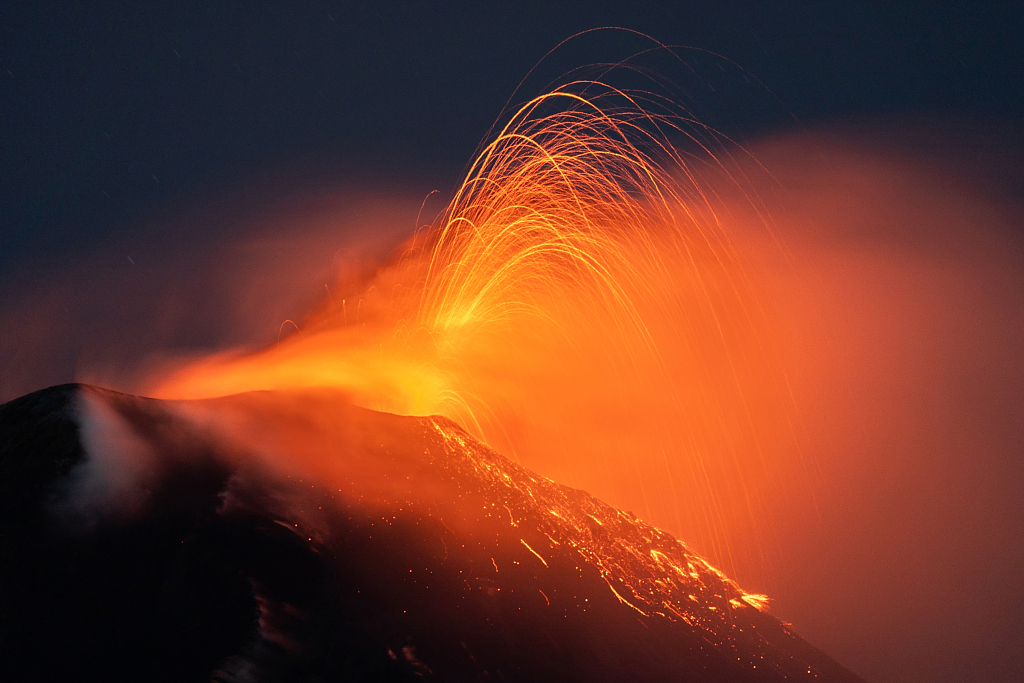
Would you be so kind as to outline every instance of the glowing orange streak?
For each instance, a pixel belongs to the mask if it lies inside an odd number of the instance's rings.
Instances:
[[[549,568],[549,566],[545,559],[530,546],[526,542],[524,539],[520,539],[521,543],[534,555],[543,563],[546,568]]]
[[[601,576],[611,591],[620,602],[630,607],[644,616],[649,616],[648,613],[640,609],[627,600],[615,589],[607,578],[608,577]]]
[[[754,478],[740,477],[739,449],[757,417],[746,393],[752,350],[742,343],[757,330],[760,312],[747,298],[751,287],[696,170],[672,146],[664,129],[688,135],[709,165],[719,158],[690,117],[645,112],[635,94],[578,80],[521,106],[473,161],[467,177],[431,230],[419,234],[405,253],[362,292],[353,324],[345,298],[302,327],[303,339],[292,338],[253,357],[212,360],[166,382],[158,394],[177,397],[206,396],[263,388],[333,386],[345,388],[360,405],[404,414],[446,414],[508,453],[539,453],[535,469],[560,460],[586,472],[597,469],[593,459],[614,456],[626,464],[633,453],[658,453],[655,469],[608,469],[607,481],[640,480],[644,510],[670,495],[675,507],[690,506],[676,519],[704,519],[708,547],[723,547],[724,518],[741,503],[751,518],[756,498],[746,488]],[[603,87],[603,93],[589,99],[564,88]],[[566,109],[544,114],[548,102]]]

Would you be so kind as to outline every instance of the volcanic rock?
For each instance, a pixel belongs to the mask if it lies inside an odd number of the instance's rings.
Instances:
[[[157,401],[83,385],[64,384],[0,405],[0,680],[291,681],[860,681],[767,612],[762,598],[749,595],[671,536],[580,491],[537,476],[490,449],[445,417],[403,417],[354,407],[336,392],[254,393],[202,401]]]

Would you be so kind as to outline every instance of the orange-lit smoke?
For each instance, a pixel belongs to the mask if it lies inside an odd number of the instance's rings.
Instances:
[[[552,97],[520,118],[478,163],[455,203],[387,265],[353,270],[340,249],[355,239],[372,265],[409,228],[424,196],[362,191],[332,196],[261,191],[262,223],[242,210],[222,209],[184,240],[179,220],[147,254],[114,251],[98,266],[34,276],[45,296],[0,296],[0,315],[11,334],[0,336],[0,393],[6,398],[72,378],[147,394],[134,375],[150,353],[270,345],[260,353],[214,357],[179,374],[153,373],[149,384],[167,396],[211,395],[251,389],[328,383],[368,406],[406,412],[445,412],[536,472],[579,487],[675,534],[748,589],[770,594],[774,614],[868,680],[1017,680],[1024,669],[1020,567],[1024,566],[1024,401],[1024,242],[1017,138],[985,123],[928,126],[887,121],[762,140],[746,154],[677,118],[649,119],[611,96],[594,99],[602,114],[569,97]],[[285,317],[302,328],[275,345]],[[250,438],[262,440],[282,422],[270,420]],[[309,408],[296,402],[289,413],[300,425]],[[266,196],[289,202],[267,217]],[[517,208],[532,220],[505,221]],[[328,301],[306,319],[296,313]],[[552,115],[554,102],[575,102]]]
[[[777,359],[776,336],[752,267],[729,238],[724,200],[712,188],[732,187],[763,234],[755,197],[727,169],[727,155],[739,151],[664,103],[593,83],[577,82],[526,103],[481,151],[445,211],[368,283],[341,283],[333,299],[282,342],[253,355],[213,357],[157,381],[149,393],[162,398],[203,398],[254,390],[312,387],[342,388],[359,405],[402,414],[450,416],[500,451],[554,479],[584,489],[673,530],[731,571],[729,539],[767,534],[761,519],[766,492],[800,462],[792,441],[786,380]]]

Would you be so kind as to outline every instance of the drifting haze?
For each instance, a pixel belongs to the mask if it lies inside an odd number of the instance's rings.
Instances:
[[[585,404],[571,404],[569,392],[555,396],[569,425],[539,421],[539,413],[521,415],[516,429],[532,431],[515,454],[526,467],[579,487],[673,532],[735,576],[744,589],[771,594],[777,615],[794,622],[799,632],[869,680],[1010,680],[1024,669],[1021,638],[1019,576],[1024,519],[1020,443],[1024,442],[1023,368],[1018,349],[1024,347],[1024,290],[1020,208],[967,181],[954,158],[938,159],[891,151],[891,146],[850,135],[773,140],[751,150],[774,176],[755,172],[754,189],[766,205],[776,245],[746,195],[733,202],[723,190],[720,216],[752,278],[764,318],[732,349],[751,376],[731,379],[756,408],[758,429],[756,444],[737,436],[726,444],[758,468],[723,474],[718,484],[745,488],[716,491],[718,546],[703,521],[680,514],[692,462],[666,463],[666,451],[649,448],[658,421],[641,395],[624,418],[621,395],[603,399],[600,377],[582,383]],[[284,319],[306,326],[309,312],[329,306],[333,291],[365,280],[415,228],[423,194],[309,192],[240,212],[255,218],[241,221],[218,210],[181,234],[173,221],[138,254],[115,249],[36,280],[22,279],[4,299],[4,369],[2,399],[72,378],[93,381],[133,392],[151,385],[154,370],[189,357],[263,347],[299,335]],[[531,367],[547,381],[576,382],[594,356],[585,353],[566,365],[550,361]],[[765,389],[751,347],[770,344],[770,379],[784,378],[792,398]],[[722,406],[737,408],[720,385],[721,368],[702,372],[694,391],[710,392]],[[585,439],[552,444],[558,430]]]
[[[7,361],[0,370],[0,400],[8,400],[41,387],[75,379],[137,390],[143,377],[153,372],[153,366],[174,365],[215,352],[239,348],[250,349],[272,343],[296,329],[284,320],[300,321],[326,298],[339,277],[363,277],[415,228],[416,214],[424,198],[419,192],[371,191],[357,187],[307,187],[300,191],[282,191],[261,185],[200,208],[161,218],[129,239],[107,244],[67,265],[60,263],[26,263],[3,274],[2,317],[17,333],[0,336],[0,350]]]

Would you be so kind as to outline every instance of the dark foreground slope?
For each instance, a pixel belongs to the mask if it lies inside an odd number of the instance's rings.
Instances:
[[[446,419],[400,417],[353,407],[333,394],[250,394],[209,401],[163,403],[75,384],[40,391],[0,407],[0,679],[50,680],[399,681],[695,681],[860,680],[756,607],[760,604],[668,535],[585,494],[538,477],[482,445]]]

